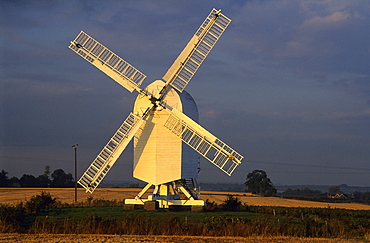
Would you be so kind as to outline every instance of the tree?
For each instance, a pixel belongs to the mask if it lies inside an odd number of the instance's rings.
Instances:
[[[49,177],[50,171],[50,166],[48,165],[46,166],[45,166],[44,170],[44,174],[42,174],[46,176]]]
[[[38,183],[38,187],[49,187],[49,186],[51,182],[50,177],[49,179],[50,170],[50,166],[46,165],[44,170],[44,174],[40,175],[37,177]]]
[[[258,194],[264,196],[275,196],[277,192],[277,191],[270,179],[267,177],[267,173],[265,171],[261,170],[254,170],[254,171],[248,174],[246,182],[243,184],[247,187],[245,191],[247,192],[251,192],[253,194]]]
[[[18,178],[13,176],[14,177],[11,177],[8,181],[8,187],[19,187],[21,186]]]
[[[37,187],[41,187],[45,188],[49,187],[51,181],[50,180],[48,176],[44,175],[40,175],[36,178],[37,180]]]
[[[35,176],[27,174],[24,174],[20,179],[19,181],[22,188],[23,187],[38,187],[38,180]]]
[[[56,169],[51,175],[52,181],[51,179],[50,187],[64,188],[69,187],[74,187],[74,181],[73,177],[71,173],[66,174],[62,169]]]
[[[8,185],[8,176],[6,175],[9,173],[3,170],[0,173],[0,187],[7,187]]]

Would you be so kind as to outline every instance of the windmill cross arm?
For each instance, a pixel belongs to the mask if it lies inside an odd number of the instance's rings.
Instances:
[[[135,90],[140,91],[140,86],[146,77],[145,75],[104,46],[84,32],[82,30],[73,41],[71,41],[69,48],[103,72],[114,80],[121,85],[131,92]]]
[[[221,13],[221,9],[220,9],[216,11],[215,14],[215,15],[219,15]]]

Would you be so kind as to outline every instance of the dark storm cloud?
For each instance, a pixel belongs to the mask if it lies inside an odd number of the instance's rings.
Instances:
[[[86,168],[131,110],[136,94],[131,94],[67,48],[69,43],[82,29],[148,76],[143,86],[162,77],[212,8],[221,8],[233,21],[186,89],[197,102],[202,125],[246,157],[245,163],[229,178],[205,162],[199,178],[204,181],[219,177],[221,181],[243,182],[247,173],[258,168],[270,171],[274,182],[284,184],[322,183],[368,185],[368,174],[360,174],[356,168],[368,168],[369,149],[370,61],[370,6],[367,1],[303,1],[284,0],[280,1],[47,1],[0,1],[1,61],[1,166],[12,175],[19,176],[24,173],[40,174],[45,165],[72,170],[72,165],[66,162],[73,159],[71,144],[79,143],[81,169]],[[127,150],[107,178],[112,180],[131,179],[132,148]],[[354,173],[342,178],[343,171],[332,170],[331,177],[329,168],[309,167],[309,174],[306,165],[322,165],[354,168]],[[294,176],[288,171],[295,171],[299,176]]]

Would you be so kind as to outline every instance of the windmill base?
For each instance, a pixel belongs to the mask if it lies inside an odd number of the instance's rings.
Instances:
[[[133,199],[125,199],[125,208],[130,209],[135,209],[135,207],[130,207],[129,205],[135,206],[136,205],[144,205],[145,210],[154,210],[158,208],[169,208],[172,206],[191,206],[193,211],[199,211],[204,207],[205,203],[203,200],[163,200],[139,199],[141,200]],[[147,203],[154,202],[159,203],[155,206],[148,206],[151,205]],[[200,206],[198,207],[193,207],[195,206]],[[194,209],[198,208],[198,210]]]
[[[134,209],[136,205],[144,205],[145,210],[154,210],[158,208],[168,208],[176,206],[191,206],[193,211],[200,211],[205,206],[205,202],[199,198],[199,193],[197,188],[195,179],[181,179],[173,182],[157,185],[156,184],[152,195],[149,195],[147,199],[141,198],[154,184],[147,184],[137,196],[133,199],[124,199],[125,208],[130,209]]]

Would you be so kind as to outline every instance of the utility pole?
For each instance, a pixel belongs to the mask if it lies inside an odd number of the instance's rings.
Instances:
[[[78,144],[76,144],[71,147],[74,148],[74,174],[75,190],[75,203],[77,203],[77,150]]]

